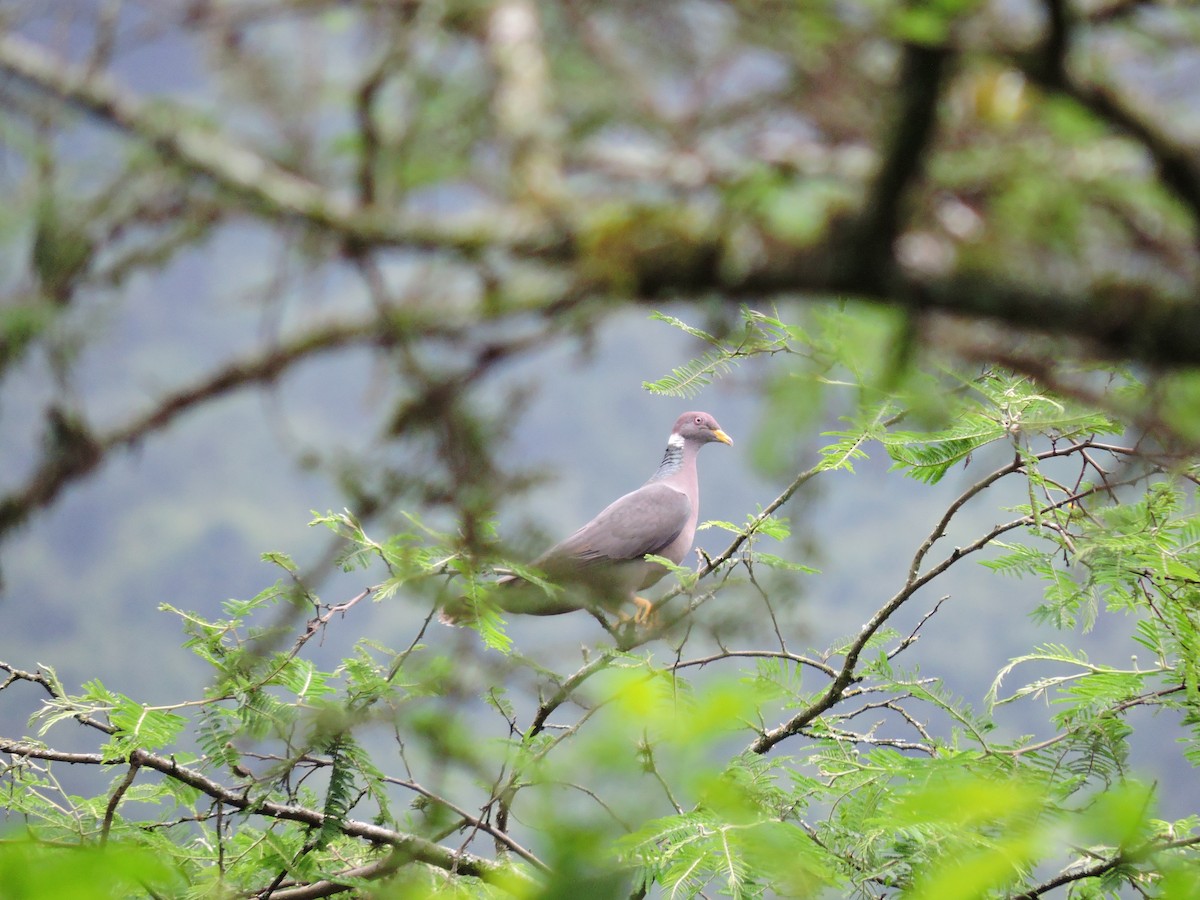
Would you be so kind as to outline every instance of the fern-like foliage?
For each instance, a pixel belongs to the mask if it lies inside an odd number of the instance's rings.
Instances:
[[[643,382],[643,388],[655,394],[690,399],[696,396],[715,379],[731,371],[735,365],[734,357],[722,351],[712,351],[673,369],[670,374],[656,381]]]
[[[964,463],[979,449],[994,442],[1009,441],[1019,448],[1027,437],[1043,435],[1056,439],[1114,433],[1119,427],[1110,417],[1052,397],[1036,388],[1028,379],[993,371],[962,385],[982,398],[982,403],[957,410],[953,425],[930,432],[892,430],[878,437],[897,468],[924,484],[936,484],[955,464]]]
[[[238,734],[238,722],[236,714],[223,706],[212,704],[203,707],[200,712],[198,726],[196,730],[197,739],[204,756],[207,768],[219,770],[231,770],[240,763],[241,759],[234,742]]]
[[[332,738],[324,748],[329,760],[329,776],[322,811],[322,825],[316,841],[317,848],[323,848],[339,835],[354,800],[355,779],[351,753],[347,753],[346,747],[354,741],[342,732]]]
[[[911,477],[928,484],[933,484],[939,481],[951,467],[966,460],[978,449],[992,442],[1006,438],[1007,433],[999,422],[981,413],[966,417],[950,429],[931,434],[901,431],[892,431],[880,437],[885,449],[894,462],[893,468],[903,470]]]
[[[741,311],[742,329],[729,337],[720,338],[671,316],[656,311],[650,318],[666,323],[711,346],[710,350],[680,366],[674,368],[670,374],[656,381],[643,381],[643,389],[655,394],[690,399],[716,379],[731,372],[739,363],[752,357],[787,351],[793,333],[780,319],[744,307]]]

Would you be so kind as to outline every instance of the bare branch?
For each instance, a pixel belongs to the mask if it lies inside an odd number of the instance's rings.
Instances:
[[[771,658],[782,659],[815,669],[830,677],[836,677],[837,672],[834,668],[819,660],[784,651],[753,650],[739,651],[725,650],[704,657],[676,662],[669,668],[676,670],[692,667],[703,667],[711,663],[728,658]]]
[[[600,654],[579,669],[562,683],[553,695],[540,704],[530,724],[524,732],[523,740],[527,742],[544,730],[549,716],[571,697],[574,692],[581,684],[599,671],[603,671],[617,654],[615,649]]]
[[[920,631],[924,626],[940,609],[945,602],[950,599],[950,595],[943,595],[922,617],[907,636],[902,640],[891,650],[887,654],[887,658],[891,660],[918,640]]]

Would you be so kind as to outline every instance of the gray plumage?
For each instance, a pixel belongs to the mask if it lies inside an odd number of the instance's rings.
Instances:
[[[643,486],[615,500],[588,523],[532,561],[531,566],[564,589],[553,596],[513,575],[499,580],[506,587],[492,595],[495,602],[505,611],[537,615],[555,615],[593,606],[613,612],[630,599],[638,604],[640,620],[649,609],[649,603],[635,594],[659,581],[667,571],[662,565],[643,559],[648,553],[681,563],[692,546],[699,515],[699,492],[696,457],[701,446],[711,442],[733,443],[710,414],[690,411],[677,419],[658,470]],[[456,602],[445,609],[442,619],[454,623],[470,615],[466,602]]]

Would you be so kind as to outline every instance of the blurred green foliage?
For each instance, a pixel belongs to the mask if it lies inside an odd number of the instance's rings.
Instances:
[[[892,317],[828,307],[796,321],[748,309],[722,337],[664,314],[653,327],[682,328],[710,349],[647,388],[686,397],[740,366],[768,364],[777,383],[819,385],[811,395],[842,410],[845,429],[828,434],[810,474],[852,470],[877,450],[902,474],[930,487],[991,445],[1007,446],[1009,460],[966,489],[916,551],[908,577],[859,631],[821,650],[720,642],[702,659],[685,657],[686,635],[715,594],[762,585],[767,570],[820,577],[787,556],[788,523],[765,510],[742,525],[714,521],[743,549],[713,561],[706,579],[681,571],[675,599],[647,631],[604,621],[611,637],[591,648],[575,671],[546,668],[490,603],[489,567],[508,563],[494,526],[483,526],[484,544],[408,514],[409,529],[376,541],[349,512],[316,517],[344,540],[344,569],[381,568],[387,576],[347,603],[327,604],[301,586],[287,554],[265,554],[286,576],[251,600],[229,600],[220,619],[177,610],[190,650],[213,669],[206,696],[157,709],[91,681],[73,694],[46,668],[36,737],[6,746],[5,805],[29,825],[29,836],[4,844],[0,864],[35,869],[38,855],[62,854],[64,877],[89,881],[89,865],[126,853],[105,879],[138,880],[172,896],[223,897],[278,885],[337,882],[371,896],[621,897],[659,889],[673,895],[989,898],[1031,891],[1052,871],[1090,897],[1133,883],[1159,897],[1183,897],[1193,885],[1198,818],[1157,819],[1158,786],[1146,785],[1129,769],[1130,710],[1176,710],[1192,764],[1200,760],[1200,625],[1195,598],[1200,579],[1200,527],[1193,512],[1195,465],[1189,457],[1155,457],[1125,443],[1119,416],[993,367],[979,373],[892,352],[905,333]],[[1044,594],[1035,616],[1054,630],[1114,614],[1134,617],[1149,663],[1093,662],[1064,637],[1012,660],[997,674],[986,710],[975,710],[947,691],[937,675],[901,668],[908,639],[890,621],[916,591],[976,554],[998,576],[1039,580]],[[361,601],[425,604],[425,623],[402,649],[365,637],[332,669],[314,664],[310,644]],[[116,776],[108,791],[91,797],[61,793],[49,741],[75,721],[99,732],[95,757]],[[1002,479],[1025,485],[1007,523],[941,554],[939,541],[956,513]],[[440,604],[473,591],[479,648],[466,656],[425,631]],[[1050,701],[1047,736],[993,737],[998,706]],[[28,876],[14,897],[57,897],[66,881]],[[1137,382],[1114,374],[1115,407]]]
[[[202,612],[175,598],[175,581],[219,570],[196,589],[208,598],[235,564],[215,529],[216,565],[164,532],[213,537],[201,510],[115,526],[107,508],[30,564],[69,610],[61,621],[19,596],[64,655],[83,647],[166,674],[186,662],[205,671],[204,687],[185,698],[152,703],[152,685],[60,678],[54,664],[4,660],[0,699],[34,710],[20,738],[0,737],[0,900],[67,898],[604,897],[1191,898],[1200,895],[1200,817],[1190,785],[1152,783],[1130,762],[1149,716],[1179,743],[1188,776],[1200,763],[1200,380],[1195,330],[1199,204],[1192,123],[1195,10],[1179,3],[985,4],[972,0],[633,3],[320,3],[75,4],[12,0],[0,36],[0,116],[8,203],[0,215],[0,360],[6,428],[28,439],[5,464],[0,533],[32,519],[78,478],[242,389],[321,394],[325,410],[352,406],[347,357],[359,364],[369,425],[311,413],[296,430],[256,408],[300,462],[336,481],[348,509],[314,514],[354,595],[331,602],[299,553],[264,552],[278,581]],[[750,456],[782,488],[773,500],[701,526],[728,543],[694,569],[677,565],[648,625],[591,609],[586,631],[552,622],[535,634],[492,602],[500,572],[556,592],[499,525],[505,502],[540,478],[500,458],[529,393],[560,377],[537,353],[566,346],[585,358],[611,311],[678,299],[690,310],[653,313],[647,334],[683,334],[697,351],[662,365],[624,346],[618,364],[653,396],[691,403],[738,377],[761,402]],[[946,642],[941,660],[967,655],[994,635],[933,631],[966,566],[1022,598],[1039,636],[995,670],[982,704],[967,703],[949,671],[916,662],[917,640]],[[810,485],[831,492],[871,469],[943,501],[933,522],[842,508],[837,538],[862,547],[852,583],[827,581],[796,540],[827,525],[792,512]],[[163,560],[163,610],[184,633],[181,652],[114,629],[87,634],[83,611],[109,616],[121,599],[76,559],[86,555]],[[279,460],[234,428],[182,439],[204,494],[217,444],[265,479]],[[569,398],[567,441],[610,440],[622,407],[601,389]],[[1139,655],[1084,651],[1083,633],[1115,621],[1128,626]],[[900,571],[876,571],[863,523],[908,554]],[[796,607],[816,590],[836,635],[810,639]],[[356,611],[390,603],[399,626],[362,631]],[[509,363],[530,365],[529,387],[488,379]],[[465,607],[470,625],[446,632],[437,614]],[[1035,731],[1016,735],[1000,715],[1017,707]],[[529,158],[545,162],[546,186],[515,171]],[[235,508],[240,525],[263,514],[252,497]]]

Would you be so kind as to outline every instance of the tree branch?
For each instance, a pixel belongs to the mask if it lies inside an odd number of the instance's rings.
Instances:
[[[857,221],[851,228],[853,238],[844,246],[850,251],[842,264],[844,278],[859,280],[881,292],[889,288],[895,272],[894,243],[900,231],[904,196],[922,172],[929,147],[936,133],[937,112],[944,76],[951,54],[948,48],[910,43],[905,45],[896,83],[900,101],[895,111],[891,132],[880,154],[882,163],[869,190],[867,201]]]
[[[842,667],[833,681],[816,701],[776,728],[763,731],[747,748],[753,753],[767,753],[778,743],[797,733],[841,701],[850,685],[858,678],[856,671],[859,659],[868,642],[887,620],[921,588],[940,575],[961,559],[989,545],[998,537],[1017,528],[1035,524],[1035,515],[1027,515],[996,526],[967,545],[956,548],[941,561],[922,572],[918,571],[920,563],[936,540],[943,534],[951,516],[966,502],[961,496],[959,501],[938,523],[917,552],[905,582],[898,592],[879,608],[847,648]],[[1110,487],[1102,485],[1069,496],[1046,506],[1046,510],[1062,508],[1093,494],[1106,491]],[[976,484],[963,495],[967,500],[983,489]],[[979,482],[985,486],[995,482],[995,472]],[[1009,474],[1017,470],[1010,464],[997,471]],[[1068,455],[1066,450],[1046,451],[1051,456]],[[1084,446],[1084,442],[1073,446],[1071,453]]]
[[[140,765],[135,761],[131,761],[125,775],[114,790],[107,803],[102,824],[100,841],[102,847],[107,844],[115,814],[122,798],[134,782]]]
[[[1094,115],[1139,143],[1154,160],[1160,179],[1189,209],[1197,241],[1200,242],[1200,168],[1196,164],[1195,149],[1176,144],[1167,134],[1151,125],[1133,110],[1122,104],[1112,92],[1098,85],[1086,83],[1072,75],[1068,63],[1071,33],[1070,11],[1066,0],[1044,0],[1047,22],[1046,35],[1036,53],[1016,60],[1028,78],[1043,88],[1071,98]]]
[[[305,884],[281,886],[271,890],[256,893],[255,898],[260,896],[267,900],[314,900],[354,889],[337,879],[374,880],[386,877],[400,868],[405,861],[403,855],[394,852],[383,858],[360,866],[347,869],[330,879],[324,879]]]
[[[507,833],[496,828],[441,796],[425,788],[414,781],[385,776],[384,781],[406,788],[444,807],[454,813],[465,823],[489,835],[541,871],[549,873],[550,868],[529,850],[520,844]]]
[[[732,658],[754,658],[783,659],[804,666],[810,667],[832,678],[837,676],[837,672],[834,668],[819,660],[785,651],[755,650],[736,651],[724,650],[699,658],[679,661],[670,665],[669,670],[676,671],[691,667],[703,667],[709,664],[720,660]]]
[[[1189,838],[1163,841],[1153,840],[1137,848],[1116,852],[1110,857],[1092,865],[1064,872],[1019,895],[1015,895],[1011,900],[1032,900],[1065,885],[1084,880],[1099,877],[1120,866],[1144,861],[1159,853],[1200,846],[1200,835]]]
[[[518,200],[531,200],[553,213],[564,197],[561,150],[558,140],[560,129],[552,117],[548,67],[536,5],[528,0],[503,0],[494,6],[488,18],[487,43],[496,78],[493,100],[493,112],[500,134],[509,144],[509,170],[511,185]]]
[[[411,859],[463,875],[475,877],[499,887],[530,886],[531,882],[517,870],[470,854],[457,853],[422,837],[351,819],[339,823],[339,829],[345,836],[394,847]],[[179,765],[172,759],[138,749],[130,755],[129,764],[150,769],[201,792],[219,803],[237,810],[278,820],[295,822],[321,829],[325,820],[324,814],[318,810],[251,797],[248,791],[230,788],[194,769]],[[0,737],[0,751],[20,757],[77,764],[104,766],[122,764],[125,760],[107,758],[101,753],[65,752],[34,744]]]
[[[380,320],[339,324],[301,335],[271,350],[229,363],[203,380],[163,397],[152,409],[104,435],[94,436],[84,424],[52,410],[51,432],[54,436],[41,463],[23,487],[0,499],[0,538],[25,521],[31,513],[52,503],[67,485],[92,471],[112,453],[134,447],[147,437],[165,428],[183,413],[216,398],[248,386],[272,382],[299,361],[321,353],[357,344],[380,344],[394,339]]]
[[[0,539],[27,519],[31,513],[54,502],[65,487],[97,468],[110,454],[138,446],[145,438],[167,427],[179,416],[218,397],[246,387],[275,382],[302,361],[319,354],[359,345],[386,347],[417,334],[425,338],[454,338],[462,333],[439,319],[430,320],[389,311],[385,315],[356,322],[336,323],[290,339],[273,348],[231,362],[197,383],[161,398],[152,409],[103,435],[96,436],[81,422],[55,410],[51,410],[51,438],[41,463],[23,487],[0,499]],[[506,342],[482,342],[462,371],[445,375],[443,380],[422,384],[416,396],[399,415],[411,420],[427,415],[447,398],[464,389],[504,360],[545,338],[544,333],[512,337]]]
[[[916,313],[936,310],[1089,341],[1103,354],[1170,367],[1200,363],[1200,306],[1192,298],[1154,297],[1134,303],[1119,289],[1098,293],[1086,285],[1076,294],[1030,282],[1019,267],[929,275],[881,272],[880,265],[899,226],[901,194],[921,172],[921,158],[933,133],[936,102],[948,55],[943,49],[910,48],[904,71],[914,78],[863,211],[809,246],[786,247],[746,269],[719,265],[727,239],[719,227],[683,229],[671,235],[670,265],[664,265],[661,239],[640,241],[634,232],[621,241],[619,281],[623,292],[647,300],[718,291],[733,302],[774,293],[825,298],[832,292],[889,304]],[[149,107],[109,80],[57,59],[28,40],[0,35],[0,69],[156,148],[165,159],[228,190],[250,210],[277,217],[298,218],[357,247],[404,246],[475,254],[487,248],[504,249],[533,258],[565,260],[587,272],[605,265],[588,261],[589,247],[612,244],[590,233],[586,217],[565,227],[548,224],[539,214],[511,207],[478,209],[455,221],[425,217],[406,220],[363,213],[329,191],[291,173],[244,146],[184,121],[181,113]],[[1145,124],[1101,89],[1068,82],[1048,82],[1048,87],[1070,93],[1114,126],[1140,141],[1154,157],[1165,182],[1200,218],[1200,175],[1185,151]],[[585,276],[568,294],[595,291]],[[1031,78],[1051,79],[1035,65]]]
[[[218,804],[249,813],[321,828],[325,820],[324,813],[306,807],[283,804],[251,796],[245,788],[232,789],[194,769],[178,765],[174,759],[139,749],[133,751],[127,760],[107,758],[101,753],[59,751],[43,745],[0,737],[0,752],[33,759],[74,764],[106,766],[128,764],[131,769],[125,780],[130,781],[138,768],[148,768],[197,790],[213,799]],[[529,879],[516,870],[473,855],[452,851],[422,837],[347,818],[338,825],[343,835],[397,848],[411,859],[502,886],[531,885]],[[53,679],[40,672],[25,672],[0,660],[0,670],[10,673],[0,690],[19,680],[39,685],[53,698],[63,698],[62,692]],[[108,735],[116,734],[116,727],[80,713],[77,720]],[[127,788],[126,784],[113,794],[116,801]]]
[[[32,42],[11,33],[0,36],[0,70],[82,111],[154,148],[164,159],[214,183],[244,203],[248,209],[274,216],[299,220],[356,245],[393,246],[456,250],[472,254],[486,248],[501,247],[544,250],[555,238],[538,217],[516,208],[491,209],[485,214],[435,222],[426,217],[403,220],[397,215],[384,216],[361,210],[337,194],[283,168],[261,154],[218,133],[193,123],[185,110],[157,103],[153,107],[131,94],[106,75],[59,59]]]

